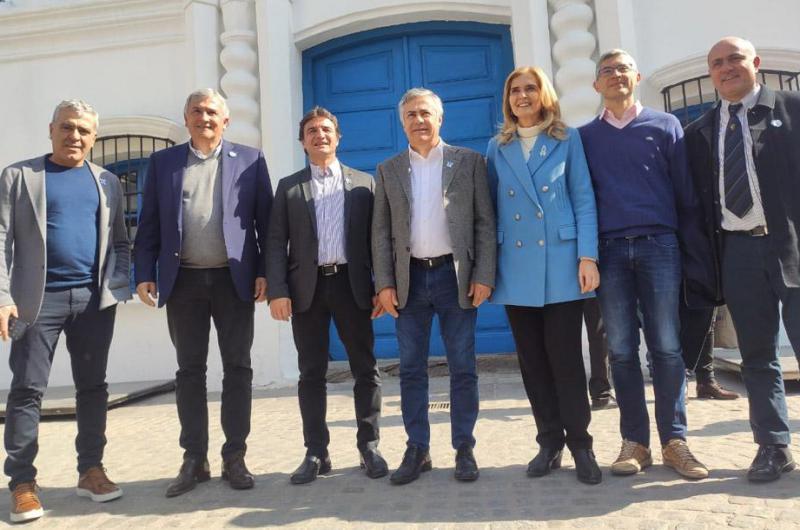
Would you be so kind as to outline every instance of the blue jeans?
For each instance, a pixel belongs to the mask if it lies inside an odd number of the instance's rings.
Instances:
[[[679,302],[681,278],[680,252],[676,235],[669,233],[633,238],[601,239],[599,257],[601,284],[598,294],[601,310],[606,327],[613,380],[620,412],[620,429],[623,438],[649,447],[649,419],[644,392],[644,384],[639,358],[639,321],[637,315],[637,306],[642,309],[643,329],[647,346],[653,355],[655,406],[656,422],[662,446],[673,438],[686,439],[686,411],[683,397],[685,390],[685,370],[680,343]]]
[[[479,409],[475,347],[476,308],[462,309],[458,302],[458,286],[453,262],[449,262],[432,269],[427,269],[412,262],[410,269],[410,283],[407,304],[399,312],[396,324],[400,358],[401,396],[401,409],[409,444],[428,449],[430,442],[430,427],[428,417],[429,396],[428,391],[428,363],[430,335],[433,315],[438,315],[442,338],[446,349],[450,380],[451,416],[451,434],[453,448],[465,445],[475,447],[473,432]]]
[[[98,310],[99,295],[96,286],[83,286],[44,293],[41,309],[36,320],[20,339],[12,342],[9,363],[13,376],[7,401],[4,439],[7,456],[4,467],[5,472],[10,478],[9,487],[13,490],[19,483],[33,481],[38,473],[33,463],[38,453],[38,434],[42,397],[47,387],[51,366],[58,341],[62,332],[65,336],[76,390],[77,435],[74,442],[78,455],[78,472],[82,473],[93,466],[101,466],[106,440],[107,385],[105,380],[108,354],[114,327],[116,306]]]

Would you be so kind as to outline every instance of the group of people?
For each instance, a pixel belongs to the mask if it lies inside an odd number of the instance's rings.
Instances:
[[[336,115],[315,106],[300,120],[298,136],[310,164],[279,182],[274,197],[263,153],[222,139],[230,117],[224,98],[211,88],[188,96],[183,114],[191,140],[151,155],[134,248],[136,293],[146,305],[166,306],[168,330],[177,354],[176,395],[183,463],[165,495],[178,496],[209,480],[206,369],[210,324],[216,327],[223,367],[221,420],[224,436],[221,477],[235,489],[253,488],[254,480],[245,463],[251,406],[251,360],[255,303],[268,300],[272,319],[291,321],[300,371],[298,394],[306,454],[290,483],[306,484],[332,469],[326,420],[326,378],[331,318],[344,345],[355,382],[356,443],[362,468],[370,479],[388,475],[388,465],[378,449],[381,390],[371,320],[387,313],[395,318],[400,360],[401,409],[408,447],[389,481],[406,485],[431,468],[427,362],[433,315],[438,317],[449,368],[454,479],[474,482],[479,476],[473,432],[480,408],[474,343],[477,308],[485,302],[505,305],[537,431],[538,454],[528,464],[527,475],[538,478],[560,467],[565,446],[572,454],[578,480],[591,485],[602,482],[589,431],[591,411],[581,348],[583,312],[596,331],[601,313],[620,417],[621,451],[609,469],[616,475],[636,474],[653,463],[639,347],[640,328],[652,357],[655,416],[663,463],[689,479],[703,479],[710,473],[687,446],[686,375],[681,324],[690,314],[702,346],[716,306],[727,302],[737,331],[757,453],[746,477],[767,482],[794,468],[783,382],[777,352],[780,302],[784,325],[796,353],[800,348],[800,94],[772,90],[756,81],[760,60],[750,42],[731,36],[716,43],[708,54],[709,74],[722,100],[684,131],[673,115],[642,107],[634,92],[641,78],[634,59],[625,50],[611,50],[598,58],[594,88],[602,96],[602,113],[579,130],[564,125],[553,84],[539,67],[519,67],[508,75],[503,90],[503,124],[483,155],[448,144],[439,136],[444,117],[441,99],[429,89],[412,88],[397,106],[409,148],[379,164],[374,177],[341,164],[336,154],[341,134]],[[76,388],[78,494],[102,503],[123,495],[102,467],[108,397],[105,373],[117,302],[129,299],[129,248],[123,214],[123,193],[117,177],[86,159],[97,132],[98,114],[82,100],[59,103],[50,125],[52,153],[7,167],[0,180],[0,337],[13,339],[9,361],[13,376],[6,409],[5,441],[13,523],[42,516],[34,466],[41,402],[59,335],[65,334]],[[595,399],[603,406],[611,390],[600,381]]]

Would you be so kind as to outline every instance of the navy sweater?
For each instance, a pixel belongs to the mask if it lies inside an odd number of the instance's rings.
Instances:
[[[90,284],[97,275],[98,220],[99,198],[97,187],[93,177],[87,165],[76,168],[63,167],[46,159],[45,191],[46,195],[47,231],[46,249],[47,253],[46,288],[58,289]]]
[[[598,118],[579,129],[593,183],[597,206],[599,233],[601,239],[678,232],[680,217],[687,211],[696,209],[697,203],[688,166],[682,128],[677,118],[669,114],[645,108],[632,122],[621,130]]]

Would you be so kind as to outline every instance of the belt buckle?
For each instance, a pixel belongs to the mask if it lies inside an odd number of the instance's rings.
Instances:
[[[331,276],[336,274],[339,272],[338,265],[339,264],[328,264],[321,267],[323,276]]]
[[[425,258],[423,259],[425,266],[425,267],[430,269],[434,267],[435,259],[436,258]]]
[[[761,226],[754,227],[756,228],[750,230],[749,232],[752,237],[762,237],[767,235],[767,231],[765,226],[761,225]]]

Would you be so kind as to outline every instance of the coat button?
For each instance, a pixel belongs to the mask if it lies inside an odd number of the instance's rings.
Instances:
[[[517,240],[515,244],[518,248],[523,246],[523,244],[521,240]]]
[[[514,220],[519,221],[521,219],[521,215],[518,213],[517,212],[514,216]]]
[[[175,257],[179,257],[179,253],[177,252],[175,252],[174,255]]]
[[[543,240],[539,240],[538,243],[540,247],[543,247],[545,245],[545,241]]]
[[[406,249],[407,252],[410,252],[410,246],[407,246]]]
[[[537,212],[536,216],[538,219],[542,219],[543,218],[543,214],[540,210],[539,212]]]
[[[508,191],[508,195],[512,197],[515,196],[515,192],[514,189],[509,189]]]
[[[545,185],[543,187],[542,185],[541,191],[546,193],[547,192],[549,191],[549,186]]]

